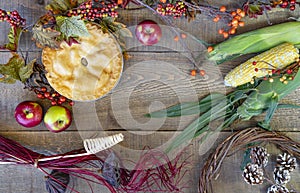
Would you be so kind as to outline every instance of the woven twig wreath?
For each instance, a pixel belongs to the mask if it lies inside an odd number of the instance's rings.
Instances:
[[[231,156],[236,152],[240,150],[245,148],[248,144],[252,143],[261,142],[265,142],[273,144],[277,146],[281,150],[290,153],[296,157],[300,157],[300,143],[294,141],[288,137],[275,132],[267,131],[257,127],[253,128],[245,129],[234,134],[229,137],[217,147],[214,153],[209,157],[212,159],[207,160],[202,169],[200,174],[199,185],[199,193],[212,193],[213,191],[211,184],[211,180],[217,178],[220,172],[221,167],[225,158]]]

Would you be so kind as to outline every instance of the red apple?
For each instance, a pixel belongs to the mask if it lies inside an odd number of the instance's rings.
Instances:
[[[57,133],[65,130],[71,125],[72,120],[72,116],[70,111],[66,107],[57,105],[55,106],[51,106],[47,111],[45,114],[44,119],[45,126],[46,126],[49,131]]]
[[[43,112],[42,108],[37,102],[31,101],[24,101],[17,105],[17,106],[15,109],[14,115],[17,122],[21,125],[25,127],[32,127],[36,126],[41,123],[41,122],[43,118]]]
[[[162,35],[162,32],[160,26],[155,22],[151,20],[144,20],[138,24],[135,30],[135,34],[137,38],[142,44],[147,45],[153,45],[159,42],[160,39]]]

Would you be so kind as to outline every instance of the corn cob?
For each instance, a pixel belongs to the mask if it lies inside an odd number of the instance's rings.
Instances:
[[[237,57],[244,54],[257,53],[264,51],[283,43],[287,42],[291,43],[295,45],[300,43],[300,22],[294,21],[296,22],[288,22],[280,24],[270,26],[262,28],[235,36],[229,39],[214,46],[212,51],[208,54],[208,59],[212,61],[216,61],[218,65],[219,64],[230,59]]]
[[[284,43],[260,54],[248,60],[237,67],[227,74],[224,81],[225,85],[228,86],[236,87],[243,84],[250,82],[254,77],[258,78],[266,76],[273,69],[281,69],[289,65],[294,62],[299,58],[298,49],[293,46],[292,44],[288,43]]]

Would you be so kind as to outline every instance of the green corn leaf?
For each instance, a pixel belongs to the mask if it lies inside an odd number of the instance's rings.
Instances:
[[[282,108],[287,108],[285,109],[292,108],[300,108],[300,105],[292,104],[278,104],[277,109]]]
[[[250,157],[251,149],[252,148],[248,148],[244,153],[243,158],[243,160],[241,164],[240,169],[243,171],[247,164],[250,163],[252,162],[250,161],[252,161]]]
[[[145,116],[150,117],[158,118],[165,117],[173,117],[189,115],[196,114],[200,114],[205,112],[211,108],[213,106],[226,99],[226,96],[222,94],[218,93],[213,93],[198,101],[200,102],[187,102],[176,105],[170,107],[165,110],[156,111],[145,115]]]
[[[231,113],[227,115],[227,117],[216,129],[212,130],[208,130],[206,134],[202,137],[200,143],[201,143],[205,140],[211,135],[215,132],[219,132],[223,129],[231,125],[238,117],[238,115],[234,112],[236,111],[232,111]],[[195,137],[196,137],[203,133],[204,132],[199,132],[201,133],[196,133]]]
[[[276,89],[276,93],[280,96],[278,96],[279,100],[283,98],[287,95],[296,90],[300,85],[300,71],[299,69],[295,77],[294,76],[294,80],[288,82],[288,84],[282,84],[278,78],[277,82]]]
[[[258,123],[259,125],[260,126],[265,129],[270,131],[271,130],[272,130],[270,126],[270,122],[277,108],[278,104],[278,97],[274,97],[273,99],[272,97],[271,103],[270,101],[269,107],[266,114],[265,120],[262,122]]]
[[[209,61],[210,60],[216,61],[219,64],[229,59],[232,59],[241,55],[253,53],[258,53],[267,50],[280,44],[285,42],[289,42],[293,44],[300,44],[300,22],[295,21],[293,22],[288,22],[280,24],[270,26],[262,28],[235,36],[214,46],[214,50],[208,54]]]
[[[229,105],[228,105],[226,100],[224,100],[224,101],[218,104],[204,113],[195,120],[182,131],[182,133],[175,137],[175,138],[171,143],[166,150],[166,152],[169,152],[187,142],[198,136],[209,129],[209,122],[215,120],[226,117],[225,116],[225,112]]]
[[[59,28],[59,31],[64,34],[67,38],[72,37],[88,36],[89,34],[89,33],[83,20],[80,19],[80,16],[64,17],[66,16],[57,16],[56,19],[57,24]]]

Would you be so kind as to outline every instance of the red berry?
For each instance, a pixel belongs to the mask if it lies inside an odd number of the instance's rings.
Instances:
[[[276,73],[276,70],[274,69],[272,69],[272,74]]]
[[[291,5],[290,8],[291,11],[294,11],[295,9],[295,5]]]
[[[40,93],[38,93],[37,96],[38,98],[42,99],[44,96]]]
[[[41,91],[44,92],[48,91],[47,90],[47,88],[45,87],[41,87]]]
[[[74,104],[73,100],[72,102],[71,100],[69,103],[70,106],[73,106]]]
[[[205,70],[200,70],[200,72],[199,72],[201,76],[205,76],[206,73]]]
[[[255,65],[258,63],[255,61],[253,61],[252,64]]]
[[[66,98],[64,96],[60,96],[59,101],[64,102],[66,101]]]
[[[255,72],[258,72],[259,69],[257,68],[255,68]]]
[[[58,103],[55,101],[51,101],[51,105],[56,105]]]
[[[197,73],[195,69],[190,71],[191,76],[196,76],[196,72]]]
[[[49,98],[51,96],[49,92],[45,92],[44,95],[45,98]]]
[[[288,69],[287,72],[287,74],[292,74],[293,71],[290,69]]]

